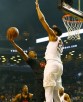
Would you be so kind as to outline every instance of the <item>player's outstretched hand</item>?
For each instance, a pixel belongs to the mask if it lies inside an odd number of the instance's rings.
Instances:
[[[39,7],[38,0],[36,0],[35,5],[36,3],[36,9]]]

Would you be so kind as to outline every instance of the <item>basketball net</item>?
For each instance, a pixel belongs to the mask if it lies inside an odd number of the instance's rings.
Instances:
[[[77,18],[72,16],[73,15],[67,14],[63,16],[62,19],[65,26],[68,32],[68,38],[66,39],[71,40],[80,40],[80,36],[79,31],[81,29],[83,21],[82,21]]]

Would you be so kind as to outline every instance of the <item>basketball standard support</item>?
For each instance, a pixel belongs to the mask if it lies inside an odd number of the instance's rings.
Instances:
[[[61,4],[61,5],[60,9],[64,11],[64,13],[73,15],[74,16],[78,18],[82,21],[83,21],[83,12],[79,10],[73,8],[69,5],[64,2]]]

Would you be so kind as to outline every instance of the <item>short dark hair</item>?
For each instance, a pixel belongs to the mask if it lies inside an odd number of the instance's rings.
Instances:
[[[35,51],[33,50],[27,50],[27,54],[29,54],[30,51]]]
[[[34,51],[36,54],[36,51],[32,49],[28,50],[27,49],[27,54],[28,56],[29,52]]]
[[[55,25],[53,25],[52,28],[56,33],[57,31],[57,36],[61,36],[62,35],[62,31]]]

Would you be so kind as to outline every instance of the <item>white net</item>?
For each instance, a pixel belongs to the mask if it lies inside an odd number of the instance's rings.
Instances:
[[[66,28],[68,32],[68,40],[80,40],[80,36],[79,31],[82,26],[82,24],[83,22],[77,18],[72,16],[69,14],[65,15],[62,17],[62,19]]]

